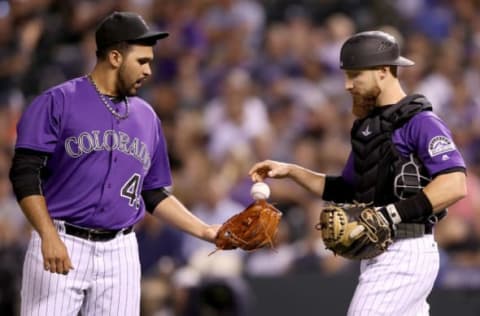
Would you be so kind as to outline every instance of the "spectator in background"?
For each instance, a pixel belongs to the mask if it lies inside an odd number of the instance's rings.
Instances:
[[[465,148],[464,153],[465,160],[472,163],[475,156],[475,147],[474,143],[477,135],[480,135],[480,99],[476,99],[471,95],[464,77],[460,77],[456,82],[452,82],[452,96],[450,100],[448,100],[448,107],[445,107],[441,114],[449,126],[452,126],[452,133],[456,143],[461,148]]]
[[[445,220],[440,222],[436,230],[436,236],[442,252],[440,270],[437,282],[437,286],[444,289],[476,289],[480,288],[480,255],[479,251],[480,247],[480,178],[474,173],[470,173],[467,179],[467,188],[469,192],[467,197],[450,207],[448,211],[448,215]]]
[[[19,263],[23,259],[30,231],[30,227],[23,216],[21,211],[13,196],[11,187],[8,177],[8,172],[10,167],[11,155],[11,151],[9,147],[0,146],[0,259],[0,281],[2,285],[0,292],[0,308],[5,315],[18,315],[20,309],[20,305],[21,267]]]
[[[24,94],[18,88],[28,69],[32,60],[35,56],[34,52],[45,23],[38,15],[36,11],[41,9],[34,6],[28,6],[27,3],[1,1],[0,4],[0,105],[4,106],[17,103],[16,99],[21,98]]]
[[[178,231],[167,225],[151,217],[146,217],[136,228],[137,239],[138,241],[142,275],[147,277],[156,275],[162,272],[161,269],[161,263],[167,260],[171,262],[172,269],[184,264],[186,260],[181,251],[185,236]]]
[[[209,7],[205,13],[202,25],[204,26],[210,44],[217,48],[223,44],[229,42],[228,38],[231,38],[235,32],[241,33],[244,40],[241,44],[246,46],[250,49],[255,49],[259,46],[265,22],[265,15],[264,8],[255,1],[249,0],[220,0],[214,5]]]
[[[446,109],[449,105],[449,103],[454,97],[454,91],[453,82],[459,80],[461,68],[461,48],[457,42],[450,41],[440,44],[433,57],[432,70],[417,88],[416,92],[425,95],[434,105],[434,111],[444,118]]]
[[[317,54],[319,55],[321,61],[326,64],[331,71],[338,72],[339,66],[338,58],[342,44],[346,39],[354,33],[356,29],[354,23],[351,18],[350,18],[344,14],[338,13],[339,14],[334,14],[328,17],[325,22],[325,27],[326,39],[324,44],[318,48]]]
[[[222,223],[232,216],[242,211],[245,206],[232,200],[229,195],[232,183],[228,183],[228,178],[222,175],[220,169],[217,176],[211,176],[196,183],[197,192],[197,197],[196,201],[191,208],[192,212],[203,221],[208,222],[212,221],[218,223]],[[211,243],[205,242],[186,236],[185,241],[182,248],[182,252],[185,258],[190,258],[195,252],[204,251],[206,248],[209,252],[215,249]],[[213,163],[209,166],[204,166],[210,169],[209,174],[214,174],[213,167]]]
[[[296,65],[291,52],[291,48],[289,43],[290,37],[289,31],[286,25],[280,23],[276,23],[271,25],[265,30],[263,44],[262,48],[256,56],[252,72],[253,77],[257,80],[259,85],[263,87],[269,84],[272,80],[289,75],[294,72]]]
[[[252,95],[252,82],[249,73],[241,69],[236,69],[229,73],[224,83],[221,96],[212,100],[206,105],[205,114],[205,124],[209,138],[208,149],[209,154],[212,159],[217,162],[221,162],[231,152],[242,146],[251,147],[258,157],[265,157],[265,151],[270,145],[270,123],[268,119],[266,106],[262,100],[256,96]]]
[[[207,38],[203,27],[200,23],[200,18],[199,14],[201,9],[199,4],[194,1],[184,1],[169,0],[165,1],[153,1],[151,8],[152,20],[158,28],[169,29],[174,36],[172,40],[166,43],[165,47],[155,50],[159,60],[155,63],[157,70],[154,76],[154,81],[163,84],[168,83],[172,84],[175,79],[181,74],[182,69],[183,56],[188,56],[189,60],[194,64],[201,63],[207,56],[208,51],[207,46]]]

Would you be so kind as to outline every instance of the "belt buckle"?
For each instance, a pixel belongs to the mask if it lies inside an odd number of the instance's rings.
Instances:
[[[89,229],[87,231],[87,240],[92,241],[93,241],[93,238],[92,231],[93,230]]]
[[[119,230],[118,230],[115,235],[115,238],[119,237],[126,234],[125,233],[125,232],[127,228],[123,228]]]
[[[96,229],[88,229],[88,233],[87,238],[89,241],[97,241],[96,237],[97,235],[101,236],[100,231]]]

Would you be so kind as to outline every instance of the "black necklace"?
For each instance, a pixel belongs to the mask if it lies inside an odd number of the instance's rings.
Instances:
[[[115,109],[113,109],[109,102],[106,98],[99,90],[91,75],[88,75],[87,77],[93,86],[102,101],[108,110],[110,111],[113,116],[120,120],[125,119],[128,117],[129,113],[129,104],[128,99],[129,98],[125,97],[125,101],[126,111],[124,115],[119,114]]]

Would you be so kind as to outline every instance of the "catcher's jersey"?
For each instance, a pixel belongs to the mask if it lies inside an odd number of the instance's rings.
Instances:
[[[450,130],[438,116],[429,110],[416,115],[400,128],[393,132],[392,140],[398,151],[404,157],[409,157],[413,152],[421,160],[431,176],[450,170],[461,168],[465,168],[465,163],[460,153],[454,144]],[[349,183],[354,184],[354,179],[353,153],[351,152],[341,176]],[[368,131],[365,131],[365,138],[369,136]]]
[[[143,217],[145,208],[141,195],[141,190],[158,188],[171,185],[171,177],[165,141],[160,121],[148,103],[138,97],[129,97],[129,118],[119,120],[110,113],[87,77],[80,77],[66,82],[47,91],[35,99],[23,114],[17,128],[18,137],[16,148],[24,148],[49,153],[45,174],[42,178],[42,187],[52,219],[61,219],[80,226],[110,229],[118,229],[130,226]],[[121,113],[125,113],[125,101],[115,104],[108,100],[113,108]]]

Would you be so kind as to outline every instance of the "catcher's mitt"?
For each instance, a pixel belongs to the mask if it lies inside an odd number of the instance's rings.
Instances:
[[[215,239],[216,249],[211,254],[219,250],[227,250],[239,248],[246,250],[255,250],[267,246],[273,247],[282,213],[272,205],[265,200],[257,200],[246,208],[245,210],[233,216],[224,223],[220,228]]]
[[[320,215],[320,221],[316,226],[322,233],[322,237],[326,247],[335,253],[349,259],[365,259],[372,258],[384,252],[392,242],[392,233],[391,226],[387,219],[379,212],[365,204],[333,204],[328,206],[323,209]]]

